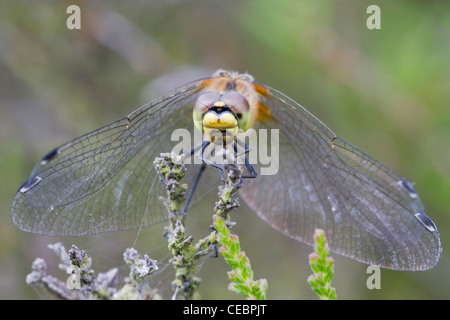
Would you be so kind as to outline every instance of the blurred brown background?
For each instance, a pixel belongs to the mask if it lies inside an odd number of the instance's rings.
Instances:
[[[336,267],[333,283],[339,299],[450,299],[449,257],[446,250],[450,242],[448,231],[450,224],[450,4],[446,1],[268,1],[185,1],[181,0],[131,1],[7,1],[0,3],[0,299],[31,299],[48,298],[42,292],[25,285],[25,278],[35,257],[47,258],[50,273],[56,272],[57,262],[45,245],[62,240],[69,247],[73,242],[96,257],[94,269],[101,271],[108,266],[123,266],[121,255],[125,248],[133,246],[138,232],[121,232],[97,237],[56,239],[25,234],[13,226],[9,213],[12,197],[42,156],[59,144],[126,115],[164,90],[209,74],[218,68],[247,71],[259,81],[282,91],[307,108],[340,136],[414,182],[429,215],[438,226],[444,251],[440,262],[433,270],[424,272],[381,271],[381,290],[367,290],[366,285],[366,266],[334,255]],[[316,299],[306,282],[310,271],[306,257],[312,249],[276,233],[244,206],[235,214],[241,245],[251,260],[256,278],[267,278],[269,284],[268,299]],[[204,299],[241,298],[227,289],[227,267],[221,257],[206,260],[197,274],[204,280],[200,292]],[[157,227],[142,231],[138,238],[139,249],[152,255],[154,248],[165,249],[166,244]],[[75,4],[81,7],[81,30],[66,29],[67,6]],[[381,7],[381,30],[368,30],[366,7],[375,3]],[[206,210],[192,220],[205,234],[211,221],[210,211]],[[159,280],[158,285],[167,286],[170,280]],[[157,240],[147,240],[146,236],[156,236]]]

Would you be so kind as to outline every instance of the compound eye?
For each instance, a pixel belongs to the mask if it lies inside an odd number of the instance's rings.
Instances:
[[[251,112],[249,103],[247,99],[241,94],[237,92],[229,92],[222,95],[222,100],[236,115],[239,124],[239,128],[245,131],[250,127],[251,121]]]
[[[241,94],[237,92],[228,92],[223,95],[222,100],[231,110],[237,114],[240,113],[244,113],[249,111],[250,110],[250,106],[248,100]]]
[[[209,110],[213,105],[215,102],[220,101],[220,94],[217,92],[212,91],[201,95],[197,100],[194,106],[194,112],[198,112],[198,113],[202,114]]]
[[[201,131],[202,129],[202,123],[203,115],[213,106],[215,102],[220,101],[221,96],[218,92],[210,91],[212,92],[207,92],[198,97],[197,101],[195,103],[193,110],[193,118],[194,124],[197,129]]]

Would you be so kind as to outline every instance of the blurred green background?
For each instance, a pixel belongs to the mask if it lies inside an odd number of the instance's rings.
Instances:
[[[381,290],[367,290],[365,265],[334,255],[336,266],[334,282],[339,299],[450,299],[449,257],[446,250],[449,244],[450,162],[450,7],[449,1],[297,1],[293,0],[271,1],[185,1],[181,0],[133,1],[2,1],[0,5],[0,299],[40,299],[48,296],[24,284],[35,256],[47,259],[50,274],[56,272],[57,262],[45,244],[63,240],[68,249],[73,242],[96,257],[94,269],[101,271],[109,265],[122,267],[121,254],[137,237],[139,249],[152,255],[154,248],[165,249],[166,243],[157,227],[138,232],[122,232],[87,238],[49,238],[26,234],[13,227],[9,212],[13,196],[39,159],[57,145],[124,116],[151,99],[158,92],[212,73],[217,68],[247,71],[259,81],[280,90],[307,108],[341,137],[414,182],[429,215],[435,222],[440,232],[443,248],[442,258],[434,269],[426,272],[381,271]],[[306,257],[313,249],[282,236],[266,225],[244,205],[234,214],[241,245],[251,260],[256,278],[267,278],[269,284],[268,299],[316,299],[306,282],[310,271]],[[198,274],[204,280],[200,292],[204,299],[241,298],[227,289],[227,267],[221,257],[205,260]],[[75,3],[81,7],[81,30],[66,29],[67,7]],[[381,30],[368,30],[366,7],[375,3],[381,7]],[[211,221],[210,208],[191,219],[206,234]],[[171,276],[168,280],[157,280],[157,285],[169,285]]]

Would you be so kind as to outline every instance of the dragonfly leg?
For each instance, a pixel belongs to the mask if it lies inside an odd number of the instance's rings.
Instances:
[[[244,161],[245,165],[245,166],[249,172],[249,174],[243,175],[242,174],[242,178],[256,178],[257,176],[257,174],[255,170],[251,164],[249,163],[247,158],[246,157]]]
[[[196,188],[204,170],[206,168],[206,164],[203,162],[196,177],[188,195],[185,205],[181,213],[183,220],[186,216],[187,210]],[[206,141],[204,142],[203,142],[201,147],[200,154],[203,154],[203,152],[210,142]],[[195,152],[198,147],[195,147],[191,150],[190,155],[192,156]]]
[[[244,155],[248,154],[251,150],[249,146],[245,143],[239,140],[237,140],[233,147],[236,154],[236,158],[242,155]],[[253,167],[249,162],[246,156],[244,156],[244,163],[246,168],[249,174],[245,174],[241,175],[241,178],[256,178],[257,174]],[[237,144],[239,144],[244,147],[244,151],[239,154],[237,154],[238,150],[237,149]]]

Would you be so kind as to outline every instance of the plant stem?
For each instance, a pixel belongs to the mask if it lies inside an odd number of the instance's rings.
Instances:
[[[214,230],[207,236],[199,241],[196,245],[192,245],[193,238],[186,235],[184,218],[180,211],[181,205],[185,200],[187,184],[180,184],[186,171],[181,158],[173,154],[161,154],[160,158],[155,159],[155,167],[166,187],[167,193],[167,199],[163,199],[169,213],[170,226],[166,230],[169,246],[173,256],[171,260],[176,272],[176,278],[173,282],[175,293],[173,299],[179,294],[184,299],[199,299],[198,289],[201,280],[194,275],[197,260],[204,254],[209,254],[211,247],[218,243],[222,246],[218,250],[233,270],[228,273],[229,279],[233,282],[229,285],[229,289],[250,299],[266,299],[267,283],[266,279],[254,280],[250,262],[245,252],[241,251],[238,236],[230,233],[229,229],[235,224],[230,220],[229,213],[240,205],[237,196],[237,191],[241,187],[242,181],[239,168],[234,165],[226,165],[224,171],[225,182],[223,186],[219,186],[219,199],[216,203],[214,210],[213,225]]]
[[[209,253],[209,248],[215,244],[215,239],[211,234],[198,242],[196,245],[192,245],[193,237],[186,234],[184,218],[181,213],[181,209],[186,197],[187,184],[181,184],[186,171],[183,161],[183,156],[178,156],[174,154],[161,154],[161,157],[155,159],[154,164],[157,171],[166,187],[167,193],[167,199],[162,199],[164,202],[169,212],[170,226],[166,228],[166,233],[170,248],[173,257],[171,262],[176,271],[176,278],[172,283],[175,292],[172,298],[175,299],[179,294],[184,300],[197,299],[201,298],[198,292],[201,279],[194,275],[198,259],[202,256]]]
[[[306,280],[311,286],[312,290],[315,291],[319,298],[323,300],[336,300],[336,289],[331,286],[331,282],[334,272],[334,261],[329,255],[330,251],[323,230],[319,229],[316,229],[313,236],[315,244],[314,248],[314,252],[309,255],[309,260],[312,271],[313,269],[313,274]]]
[[[225,168],[224,176],[226,178],[224,186],[219,186],[219,201],[216,202],[215,211],[213,218],[213,226],[217,232],[217,241],[221,246],[218,250],[232,270],[227,273],[231,282],[228,289],[244,296],[248,299],[257,300],[266,300],[267,285],[267,279],[254,280],[254,276],[249,259],[246,255],[244,251],[241,250],[238,236],[230,233],[230,229],[234,224],[230,219],[229,213],[240,205],[237,196],[237,191],[241,186],[242,182],[239,168],[233,165]]]

